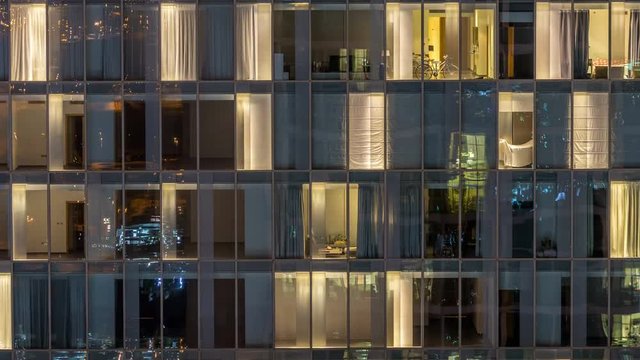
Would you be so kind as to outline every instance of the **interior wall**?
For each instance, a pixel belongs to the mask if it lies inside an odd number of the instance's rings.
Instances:
[[[36,96],[17,100],[15,97],[12,104],[13,144],[13,160],[14,168],[20,166],[33,166],[46,167],[47,163],[47,145],[46,106],[44,96]]]
[[[609,50],[608,46],[609,28],[609,20],[608,11],[605,9],[598,9],[596,10],[590,10],[589,31],[589,58],[595,62],[598,59],[608,61],[609,56],[608,55]]]

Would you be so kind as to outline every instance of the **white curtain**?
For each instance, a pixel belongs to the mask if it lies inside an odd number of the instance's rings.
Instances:
[[[49,164],[52,170],[63,170],[63,165],[65,149],[65,143],[64,123],[63,94],[50,94],[48,101],[49,123],[49,159]]]
[[[574,119],[573,130],[574,168],[581,169],[587,169],[606,168],[608,165],[608,144],[609,140],[608,129],[608,93],[592,93],[578,92],[574,94]]]
[[[248,4],[246,5],[238,5],[236,11],[237,15],[236,20],[236,48],[237,80],[271,80],[271,6],[268,4]]]
[[[161,4],[161,79],[165,81],[190,80],[196,80],[196,17],[195,4],[181,4],[171,3],[171,4]]]
[[[417,8],[412,4],[396,4],[387,4],[387,47],[389,54],[389,78],[396,79],[413,79],[413,11]]]
[[[11,274],[0,274],[0,349],[11,349],[12,343],[12,302],[11,279]]]
[[[620,258],[640,257],[640,182],[636,181],[630,182],[615,181],[611,183],[610,192],[611,199],[610,208],[610,225],[611,257]]]
[[[349,94],[349,156],[351,169],[384,169],[384,95],[380,93],[365,93],[363,94]]]
[[[536,39],[536,48],[540,50],[536,52],[536,73],[538,78],[549,79],[568,79],[571,75],[571,36],[572,36],[570,4],[565,4],[547,3],[537,3],[536,19],[537,23],[536,30],[537,34]]]
[[[236,125],[238,169],[247,170],[267,170],[272,168],[271,123],[271,96],[268,94],[237,94]]]
[[[16,81],[46,81],[46,4],[12,4],[10,8],[11,24],[11,80]]]

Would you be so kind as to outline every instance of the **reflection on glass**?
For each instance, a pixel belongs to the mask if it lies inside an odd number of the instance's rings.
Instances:
[[[459,177],[454,174],[446,173],[426,173],[424,183],[424,209],[425,217],[424,221],[425,241],[425,257],[436,258],[450,258],[457,257],[459,252],[458,220],[459,214]]]
[[[274,294],[275,298],[275,317],[274,321],[275,331],[275,348],[302,348],[309,347],[310,327],[310,276],[308,272],[275,272]]]
[[[422,200],[421,191],[422,187],[420,173],[397,172],[387,174],[386,185],[386,200],[387,244],[386,249],[388,258],[421,258],[422,246],[421,228],[422,224],[421,205]]]
[[[536,79],[571,79],[571,61],[572,57],[571,48],[571,42],[573,38],[572,27],[572,18],[571,3],[553,2],[543,2],[536,2],[536,12],[535,16],[536,22]]]
[[[143,263],[137,262],[126,262],[125,267],[126,278],[124,284],[125,332],[126,336],[124,344],[127,349],[155,349],[160,347],[161,319],[162,280],[160,264],[156,262]]]
[[[424,346],[435,347],[445,347],[458,346],[460,341],[459,332],[459,303],[458,262],[445,261],[447,262],[426,262],[424,270],[424,322],[423,326],[424,330]]]
[[[90,263],[88,266],[88,286],[87,295],[89,299],[88,306],[88,347],[91,349],[100,349],[121,348],[123,339],[123,285],[122,264],[118,263]]]
[[[573,240],[573,257],[603,257],[607,256],[608,250],[608,235],[609,237],[607,214],[608,189],[609,185],[608,174],[603,172],[581,172],[574,173],[573,194]],[[624,213],[624,218],[628,218],[628,214]]]
[[[350,272],[349,277],[349,335],[351,347],[383,347],[385,343],[384,332],[384,304],[385,296],[384,287],[385,279],[384,272]]]
[[[160,221],[160,212],[161,214],[159,184],[150,182],[145,184],[141,183],[129,183],[125,185],[124,213],[125,211],[124,226],[117,231],[118,241],[118,247],[124,247],[126,257],[130,259],[143,259],[156,258],[160,256],[160,240],[161,236]]]
[[[498,298],[499,312],[499,341],[498,345],[501,347],[525,347],[533,345],[533,309],[533,264],[529,261],[509,261],[500,263]]]
[[[274,95],[274,168],[279,169],[304,170],[309,168],[309,97],[308,95],[309,87],[306,83],[284,84],[275,84]]]
[[[85,265],[81,263],[54,263],[51,267],[51,347],[62,349],[80,349],[86,347],[86,340],[85,336],[86,332],[85,325],[86,316],[85,309],[86,300],[85,279]]]
[[[12,157],[13,169],[46,169],[47,163],[47,127],[46,118],[47,116],[46,99],[45,95],[12,96],[12,124],[13,128],[12,145]]]
[[[309,66],[310,58],[308,41],[310,33],[309,22],[309,3],[299,2],[301,3],[284,3],[274,4],[273,15],[274,19],[273,23],[278,25],[274,27],[274,52],[273,56],[274,68],[274,80],[309,80]]]
[[[316,348],[335,347],[347,347],[347,274],[344,272],[332,272],[316,271],[312,273],[311,299],[312,326],[311,330],[312,336],[312,347]]]
[[[496,296],[495,263],[488,261],[476,261],[472,262],[466,261],[462,262],[461,273],[461,334],[463,346],[469,345],[490,347],[495,346],[496,308]]]
[[[196,225],[198,204],[197,184],[162,182],[162,241],[163,259],[197,258],[197,244],[198,234]]]
[[[472,258],[476,257],[489,258],[495,256],[497,228],[496,209],[497,189],[496,176],[495,172],[465,172],[462,176],[462,185],[460,190],[462,199],[461,207],[462,219],[461,247],[460,249],[462,256]]]
[[[347,103],[346,90],[344,84],[332,83],[312,84],[312,167],[315,169],[342,169],[346,168],[346,118]]]
[[[611,139],[612,153],[611,166],[618,168],[635,168],[640,167],[640,159],[637,155],[640,151],[640,125],[638,117],[636,115],[640,109],[640,102],[637,101],[640,91],[640,86],[634,82],[624,82],[620,81],[612,83],[611,95]],[[637,15],[640,16],[640,8]]]
[[[236,9],[236,80],[271,80],[271,48],[272,44],[271,33],[271,4],[259,3],[261,4],[237,4]]]
[[[48,35],[49,51],[48,55],[49,67],[49,80],[84,80],[84,48],[83,3],[80,1],[65,1],[64,4],[56,3],[51,3],[48,8]]]
[[[85,5],[86,37],[86,74],[87,80],[119,80],[121,76],[121,21],[122,9],[119,1],[102,1],[94,3],[87,1]]]
[[[12,280],[13,325],[14,341],[14,348],[19,349],[45,349],[49,347],[49,290],[48,267],[46,263],[19,263],[14,265]]]
[[[124,5],[123,26],[124,76],[124,80],[157,80],[158,74],[158,29],[159,11],[157,3],[147,3],[131,1],[126,1]]]
[[[629,260],[625,261],[616,261],[611,263],[611,293],[610,297],[611,325],[611,345],[615,346],[636,347],[640,344],[638,337],[640,333],[640,303],[638,299],[637,294],[640,289],[640,264],[636,261]]]
[[[494,84],[482,82],[468,83],[462,85],[462,113],[461,132],[453,137],[452,144],[460,143],[460,150],[453,153],[460,154],[457,163],[461,168],[473,170],[496,167],[496,142],[491,140],[496,137],[496,102],[497,94]]]
[[[573,312],[572,324],[573,332],[573,346],[607,346],[609,336],[608,302],[609,279],[607,261],[582,261],[573,262],[572,308]],[[636,291],[633,287],[629,287],[627,291],[624,286],[626,273],[618,263],[613,263],[613,271],[617,274],[611,281],[617,283],[616,287],[621,291],[615,294],[612,290],[611,299],[617,304],[622,305],[625,295]],[[614,315],[617,311],[616,306],[612,304],[611,310]]]
[[[122,165],[122,104],[120,96],[110,91],[112,93],[102,94],[97,89],[93,95],[91,92],[93,88],[89,87],[86,104],[86,143],[87,167],[92,170],[107,169],[121,169]],[[118,93],[120,89],[116,89]]]
[[[154,170],[159,168],[159,114],[157,89],[150,89],[147,93],[127,96],[124,100],[124,130],[125,134],[124,145],[124,158],[126,170]]]
[[[491,78],[495,78],[495,24],[495,4],[487,3],[475,2],[461,4],[461,22],[460,26],[461,30],[461,59],[460,63],[461,75],[462,79]]]
[[[460,113],[460,92],[458,84],[447,82],[430,82],[424,84],[424,101],[423,105],[424,123],[424,168],[436,168],[441,169],[473,166],[474,162],[466,150],[462,155],[465,163],[461,164],[460,133],[459,117]],[[476,149],[484,150],[484,142],[473,142],[481,136],[463,134],[463,138],[469,138],[468,142],[475,144]]]
[[[566,225],[570,223],[571,203],[571,174],[567,172],[548,173],[546,172],[538,172],[536,179],[536,257],[571,257],[571,228]]]
[[[162,287],[163,295],[163,324],[162,328],[163,336],[163,347],[176,349],[196,348],[198,343],[198,314],[197,310],[198,292],[197,265],[194,263],[164,263]]]
[[[10,8],[11,48],[11,81],[46,81],[47,75],[46,55],[47,49],[47,21],[46,4],[42,3],[26,3],[22,4],[11,4]]]
[[[47,209],[48,205],[47,188],[46,184],[12,184],[12,219],[13,259],[19,260],[43,258],[48,258],[48,222]]]
[[[499,92],[499,99],[498,130],[499,168],[531,168],[533,161],[534,144],[533,137],[533,93],[525,92]]]
[[[245,178],[239,177],[240,184],[237,185],[236,197],[237,203],[237,215],[236,219],[237,223],[237,254],[238,258],[270,258],[272,251],[272,194],[271,177],[266,175],[253,178]]]
[[[387,168],[400,169],[411,168],[415,169],[420,168],[421,156],[420,150],[421,146],[421,134],[417,130],[421,128],[420,100],[420,93],[421,91],[419,83],[387,83],[386,108],[386,154]]]
[[[536,346],[569,346],[570,342],[571,326],[571,263],[567,261],[538,261],[536,264]]]
[[[533,257],[534,207],[534,197],[533,174],[530,172],[501,172],[498,177],[499,187],[499,208],[498,206],[500,256],[519,258]]]
[[[250,265],[245,264],[246,269],[239,266],[237,290],[238,310],[238,348],[269,348],[273,347],[273,328],[274,322],[273,313],[274,299],[271,266],[271,262],[266,263],[254,263]],[[290,311],[291,307],[286,310]]]
[[[104,260],[117,259],[122,257],[122,248],[118,246],[117,231],[122,225],[122,177],[118,174],[88,174],[87,199],[87,220],[86,225],[87,255],[87,259]]]
[[[538,82],[536,86],[535,112],[536,126],[535,158],[537,168],[569,168],[571,155],[571,138],[572,134],[571,127],[571,83],[567,82]]]
[[[236,107],[236,137],[237,169],[242,170],[268,170],[272,168],[272,129],[271,94],[260,94],[238,93]]]
[[[53,171],[68,170],[79,170],[84,168],[84,129],[85,125],[84,106],[84,96],[77,94],[49,94],[48,99],[49,115],[48,119],[49,147],[48,155],[49,159],[49,169]]]

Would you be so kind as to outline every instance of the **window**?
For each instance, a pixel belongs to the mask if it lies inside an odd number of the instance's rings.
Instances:
[[[158,88],[154,85],[132,84],[129,88],[123,89],[127,95],[124,98],[124,152],[125,170],[158,170],[160,163],[159,154],[160,150],[159,137],[159,123]]]
[[[85,2],[86,38],[86,76],[87,80],[119,80],[121,77],[121,47],[122,35],[121,31],[122,11],[120,1],[115,1],[97,0]]]
[[[349,274],[349,324],[350,344],[354,347],[363,347],[363,348],[384,346],[385,342],[384,323],[384,303],[385,293],[384,289],[385,279],[384,271],[374,271],[377,270],[382,270],[382,264],[376,263],[365,263],[351,270]]]
[[[49,138],[48,150],[49,165],[49,169],[53,171],[70,170],[80,170],[84,168],[84,130],[85,126],[84,105],[84,96],[79,94],[49,94],[48,99],[49,116],[48,118],[49,124],[48,128]]]
[[[309,222],[309,194],[308,175],[293,173],[292,174],[276,173],[274,193],[274,210],[275,258],[301,258],[308,256]]]
[[[592,86],[587,85],[583,87],[574,87],[573,100],[573,167],[576,169],[595,169],[608,167],[609,151],[609,95],[605,89],[606,84],[595,84]]]
[[[347,343],[347,273],[340,271],[313,271],[311,281],[311,291],[312,347],[316,348],[337,347],[346,347]]]
[[[14,170],[29,169],[46,169],[47,165],[47,127],[46,120],[47,116],[46,99],[45,95],[21,95],[12,97],[12,118],[13,134],[12,139],[13,143],[12,160]]]
[[[457,346],[460,340],[459,329],[459,294],[458,263],[453,261],[448,261],[432,262],[425,262],[424,269],[423,290],[424,294],[423,317],[423,346],[427,347],[450,347]]]
[[[536,82],[535,117],[536,121],[535,128],[536,135],[535,150],[536,168],[555,168],[562,169],[570,167],[571,157],[571,103],[572,99],[571,88],[571,83],[567,82]]]
[[[410,263],[405,265],[405,269],[391,268],[386,272],[386,311],[387,333],[387,347],[419,347],[421,344],[421,307],[422,269],[420,269],[418,264]]]
[[[496,35],[495,24],[495,4],[480,2],[462,3],[461,8],[460,28],[461,34],[461,56],[460,66],[462,79],[491,78],[495,78],[495,41]]]
[[[376,0],[369,2],[348,3],[348,21],[349,65],[350,80],[376,80],[384,78],[384,62],[383,58],[384,28],[384,6]]]
[[[573,39],[572,28],[573,30],[571,3],[553,2],[536,2],[536,78],[541,79],[571,79],[571,61],[572,57],[571,46]]]
[[[61,349],[81,349],[86,347],[86,310],[85,265],[82,263],[62,263],[51,263],[51,347]]]
[[[198,238],[197,225],[197,214],[198,204],[197,187],[195,176],[188,174],[182,175],[165,174],[163,179],[162,188],[162,247],[164,259],[190,259],[197,258],[197,242]]]
[[[326,4],[311,4],[311,62],[312,79],[321,80],[347,80],[348,62],[346,30],[346,21],[347,13],[345,4],[336,3]]]
[[[533,53],[534,45],[534,0],[500,0],[499,5],[499,75],[501,79],[533,79],[534,63]],[[554,59],[558,62],[558,56]]]
[[[608,174],[604,172],[580,172],[574,173],[573,188],[573,257],[606,257],[608,253],[609,245],[608,246],[609,230],[608,220],[608,214],[607,205],[609,194],[609,185]],[[626,211],[629,209],[618,209],[621,211]],[[623,185],[617,189],[624,189]],[[613,202],[608,206],[614,206]],[[625,212],[624,217],[629,216]],[[611,230],[617,232],[619,230]]]
[[[382,173],[351,173],[350,178],[348,199],[349,207],[349,240],[350,245],[349,249],[350,257],[365,258],[382,258],[384,254],[383,242],[384,184]]]
[[[237,60],[236,75],[237,80],[271,80],[272,62],[271,49],[272,45],[271,32],[271,4],[239,4],[236,8],[236,58]]]
[[[150,3],[134,0],[126,0],[124,4],[123,26],[124,76],[124,80],[143,80],[150,81],[157,80],[158,76],[158,43],[159,39],[158,34],[159,9],[157,3]]]
[[[323,180],[327,181],[313,181],[311,184],[311,254],[312,258],[345,258],[350,244],[347,229],[347,188],[344,177],[338,178],[338,173],[334,176],[327,175]],[[349,191],[356,195],[351,201],[357,202],[357,188]],[[355,231],[355,228],[351,227],[351,231]]]
[[[6,91],[9,88],[4,88],[5,92],[0,90],[0,169],[8,170],[9,160],[9,148],[10,142],[6,135],[10,132],[10,123],[9,116],[10,118],[9,106],[9,97]]]
[[[495,274],[496,270],[496,264],[492,261],[463,261],[461,264],[461,292],[460,296],[461,308],[461,342],[462,346],[495,346],[496,340],[495,336],[496,320],[496,278]]]
[[[421,90],[419,83],[387,83],[386,110],[386,154],[387,168],[400,169],[416,169],[420,168],[421,158],[421,134],[417,130],[421,128],[420,97]]]
[[[163,263],[162,286],[163,295],[162,299],[163,315],[162,319],[163,323],[162,329],[163,337],[163,348],[180,349],[197,348],[198,342],[198,313],[197,309],[198,291],[197,264],[184,262]]]
[[[124,267],[126,276],[124,282],[124,301],[125,346],[130,349],[147,349],[160,347],[162,321],[161,323],[162,282],[160,262],[125,262]]]
[[[234,69],[234,43],[233,39],[234,29],[234,9],[233,5],[225,2],[213,1],[205,1],[198,2],[198,45],[200,76],[201,80],[212,80],[233,79]]]
[[[161,14],[160,24],[161,32],[160,36],[161,46],[160,58],[161,66],[161,80],[165,81],[196,80],[196,5],[189,3],[162,3],[160,10]]]
[[[6,268],[0,275],[0,326],[0,349],[11,349],[13,344],[12,329],[12,285],[10,269]]]
[[[617,258],[625,258],[640,257],[640,234],[634,225],[635,221],[635,213],[640,209],[636,202],[640,195],[640,181],[631,175],[617,174],[615,178],[611,180],[610,187],[610,206],[609,210],[610,232],[609,236],[610,240],[610,257]]]
[[[287,83],[279,84],[275,84],[274,97],[274,167],[277,169],[300,170],[309,169],[309,85],[302,83],[289,84]]]
[[[633,79],[640,78],[640,73],[637,72],[640,70],[640,58],[637,53],[637,45],[640,41],[638,27],[638,18],[640,15],[640,6],[632,2],[611,2],[611,59],[610,78],[615,79]]]
[[[178,94],[169,94],[163,95],[161,102],[162,122],[162,151],[163,169],[168,170],[188,170],[196,168],[197,154],[197,112],[196,95],[189,92],[190,88]],[[167,89],[167,93],[171,92]]]
[[[47,51],[47,33],[46,26],[47,20],[46,5],[43,3],[34,3],[30,4],[11,4],[10,8],[11,26],[11,81],[45,81],[47,77],[46,53]]]
[[[289,271],[285,272],[276,272],[274,281],[275,317],[274,321],[275,331],[275,348],[302,348],[309,347],[310,339],[310,276],[309,272],[297,271]]]
[[[384,169],[385,151],[384,141],[385,135],[384,122],[384,94],[381,92],[369,93],[349,93],[349,159],[349,169]]]
[[[119,86],[112,85],[93,84],[87,87],[86,110],[86,144],[87,166],[90,170],[113,169],[122,169],[122,130],[123,126],[122,121],[122,111],[123,105]]]
[[[434,258],[451,258],[458,257],[459,251],[459,234],[458,230],[459,216],[459,177],[452,173],[430,172],[424,174],[424,214],[425,257]]]
[[[608,78],[609,54],[609,12],[607,3],[575,3],[573,12],[575,25],[574,39],[573,72],[575,79],[586,79],[591,78],[600,79],[604,79]]]
[[[461,133],[454,135],[451,143],[454,147],[459,143],[459,151],[452,151],[453,154],[459,154],[456,163],[463,169],[476,170],[496,167],[496,144],[492,140],[496,135],[496,101],[497,96],[495,87],[491,83],[478,82],[464,84],[461,89],[462,107]]]
[[[640,150],[639,134],[640,128],[639,120],[635,115],[640,109],[640,105],[634,100],[640,92],[640,88],[635,83],[618,81],[612,83],[611,96],[611,110],[614,115],[611,120],[611,125],[612,167],[621,168],[631,168],[640,167],[640,160],[637,155]]]
[[[458,83],[442,82],[429,82],[424,85],[423,113],[424,145],[424,168],[442,169],[474,166],[473,160],[466,153],[460,154],[460,91]],[[470,134],[470,138],[479,139],[481,138]],[[461,154],[466,163],[461,164]],[[484,148],[480,145],[479,149]]]
[[[88,304],[88,332],[93,335],[88,340],[88,347],[91,349],[104,349],[121,348],[123,339],[123,274],[122,263],[118,263],[101,262],[99,263],[88,263],[87,295],[89,299]]]
[[[123,218],[122,197],[122,176],[119,174],[107,173],[87,173],[88,180],[87,191],[87,213],[86,230],[87,258],[94,260],[114,260],[122,258],[122,248],[119,242],[118,236],[121,232]]]
[[[273,9],[274,24],[278,24],[274,28],[274,56],[273,60],[274,64],[274,80],[309,80],[310,58],[308,42],[310,34],[309,19],[309,4],[304,2],[299,3],[278,3],[274,4]]]
[[[207,170],[235,169],[235,163],[234,156],[235,148],[235,138],[234,134],[235,128],[235,103],[233,94],[205,93],[201,92],[199,96],[199,155],[200,169]]]
[[[640,271],[640,264],[636,261],[629,260],[625,261],[615,261],[611,263],[611,285],[610,305],[611,339],[611,346],[637,346],[638,342],[634,335],[640,321],[640,314],[637,301],[633,298],[633,294],[638,291]]]
[[[253,262],[251,263],[238,263],[237,297],[238,301],[238,333],[237,335],[239,348],[273,348],[273,343],[274,305],[273,301],[274,297],[273,291],[274,287],[271,274],[272,262]],[[229,331],[228,327],[225,331]]]
[[[536,267],[536,346],[569,346],[570,342],[571,326],[571,263],[568,261],[537,261]]]
[[[531,168],[533,164],[534,147],[533,134],[533,93],[528,91],[531,86],[524,86],[524,91],[517,90],[512,92],[499,92],[499,112],[498,116],[499,128],[498,130],[499,168]]]
[[[525,258],[533,257],[533,249],[534,217],[533,213],[534,205],[534,193],[533,174],[530,172],[500,172],[498,177],[499,193],[498,204],[499,248],[501,257]]]
[[[499,341],[498,346],[503,347],[523,347],[532,346],[534,341],[534,332],[530,325],[534,320],[534,296],[533,263],[530,261],[504,261],[499,264],[498,313],[498,335]]]
[[[272,129],[271,94],[247,93],[238,93],[236,105],[236,138],[237,170],[267,170],[272,168]]]
[[[491,258],[495,256],[496,249],[497,223],[496,215],[497,183],[495,172],[464,172],[461,179],[462,183],[460,191],[462,200],[461,205],[462,222],[461,227],[461,246],[460,250],[463,257],[470,258]]]
[[[272,251],[272,196],[271,175],[267,173],[243,173],[238,175],[238,181],[236,197],[237,201],[237,254],[238,258],[270,258]]]
[[[49,289],[48,264],[44,263],[14,263],[13,268],[12,299],[13,311],[14,347],[18,349],[47,349],[49,345]]]
[[[571,254],[571,228],[566,225],[570,223],[571,185],[571,177],[569,172],[538,172],[536,175],[536,251],[537,257],[569,257]],[[581,227],[585,225],[584,223],[579,223]]]
[[[83,5],[82,1],[74,0],[68,0],[61,3],[51,2],[48,8],[48,17],[49,29],[48,33],[49,51],[49,79],[58,81],[75,80],[84,80],[84,36],[83,13]]]
[[[572,308],[582,310],[572,312],[572,333],[574,346],[607,346],[610,336],[610,320],[612,326],[616,327],[615,315],[613,315],[614,319],[608,319],[607,315],[609,303],[609,290],[611,289],[611,313],[614,314],[618,312],[617,304],[621,304],[628,289],[634,292],[631,278],[626,276],[627,272],[624,268],[627,263],[612,262],[611,281],[611,288],[609,284],[609,267],[606,261],[589,261],[582,260],[573,262]],[[611,340],[615,341],[619,336],[613,335]],[[614,283],[617,289],[614,290]]]
[[[420,4],[404,3],[392,3],[390,2],[386,4],[386,60],[387,64],[386,75],[388,80],[397,80],[418,79],[422,78],[420,61],[422,50],[420,47],[422,33],[421,8]]]
[[[85,219],[85,201],[84,176],[73,174],[69,174],[69,176],[56,175],[51,177],[51,183],[49,193],[49,205],[51,209],[50,218],[50,249],[52,258],[67,259],[83,259],[85,256],[85,236],[86,232]]]
[[[200,243],[200,250],[199,257],[207,259],[235,259],[235,254],[236,206],[234,185],[234,174],[230,173],[222,173],[218,174],[212,174],[200,175],[199,191],[199,234],[211,234],[208,236],[202,235]]]
[[[126,259],[154,259],[160,257],[161,223],[160,191],[158,183],[158,174],[139,173],[137,174],[127,174],[125,180],[124,207],[125,214],[124,219],[124,226],[119,230],[118,239],[118,246],[124,247]]]
[[[38,259],[47,259],[49,251],[48,234],[48,209],[47,186],[43,180],[42,183],[14,183],[12,186],[12,203],[13,259],[17,260]]]
[[[459,75],[459,63],[458,59],[459,45],[459,4],[454,2],[447,2],[440,4],[425,4],[424,8],[423,33],[423,42],[424,46],[422,50],[423,54],[422,60],[417,62],[425,80],[448,79],[457,80]],[[419,56],[420,51],[416,52]],[[415,77],[419,79],[420,75]]]
[[[315,169],[346,169],[346,124],[347,102],[346,90],[344,85],[339,83],[314,83],[312,87],[312,167]]]
[[[406,172],[395,172],[386,174],[386,221],[388,225],[387,234],[387,244],[386,249],[388,258],[420,258],[422,253],[422,239],[421,232],[422,220],[421,209],[422,197],[421,192],[422,186],[420,173]]]

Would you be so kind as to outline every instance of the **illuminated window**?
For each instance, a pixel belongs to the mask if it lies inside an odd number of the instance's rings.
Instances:
[[[489,78],[495,78],[495,5],[491,4],[475,3],[463,3],[461,6],[461,57],[460,61],[461,75],[462,79]]]
[[[421,286],[421,272],[417,271],[388,271],[386,274],[387,279],[386,284],[386,308],[387,330],[387,347],[413,347],[420,346],[421,304],[420,290]]]
[[[84,99],[84,95],[54,94],[50,94],[48,103],[49,112],[49,151],[48,153],[50,170],[76,170],[83,169],[84,165]]]
[[[386,12],[386,22],[387,26],[386,39],[387,48],[386,52],[387,72],[387,79],[393,80],[421,78],[420,69],[415,66],[420,64],[421,51],[420,47],[421,39],[421,8],[420,4],[401,3],[387,3]]]
[[[499,164],[500,168],[531,168],[533,161],[533,150],[534,146],[533,135],[533,92],[499,92],[499,113],[498,117],[499,125],[499,137],[498,141],[499,155]]]
[[[608,119],[609,105],[609,94],[601,89],[598,91],[583,91],[591,89],[584,89],[576,88],[573,94],[573,167],[576,169],[588,169],[607,168],[608,164],[609,142],[609,123]]]
[[[197,240],[198,236],[196,223],[197,209],[197,185],[194,183],[174,183],[175,179],[164,179],[170,181],[162,183],[162,240],[163,259],[184,259],[197,258]]]
[[[604,3],[576,3],[574,6],[574,26],[575,30],[574,35],[573,73],[575,79],[585,79],[589,78],[604,79],[608,78],[609,54],[609,17],[608,4]]]
[[[12,294],[11,273],[0,273],[0,349],[12,349],[12,333],[11,329],[12,319]]]
[[[161,44],[161,80],[166,81],[189,80],[196,80],[196,4],[187,4],[171,3],[161,5],[161,32],[160,36]]]
[[[309,347],[310,335],[310,276],[308,272],[275,272],[274,294],[275,298],[275,317],[274,321],[275,331],[275,348],[300,348]]]
[[[640,5],[632,2],[611,2],[611,59],[610,78],[615,79],[635,79],[640,78],[640,55],[639,51],[640,39]]]
[[[34,259],[44,259],[48,258],[49,247],[48,242],[48,220],[47,211],[48,205],[47,188],[46,184],[13,184],[12,189],[12,217],[13,259],[19,260]]]
[[[335,347],[347,347],[347,272],[323,271],[316,271],[312,273],[311,299],[312,326],[311,330],[312,336],[312,347],[316,348]]]
[[[448,79],[458,79],[458,63],[459,3],[444,3],[442,4],[425,4],[424,15],[423,44],[424,44],[422,61],[414,65],[421,65],[422,74],[425,80]],[[420,79],[419,73],[414,75],[415,78]]]
[[[14,169],[46,169],[47,163],[47,128],[46,119],[47,115],[45,95],[22,95],[12,97],[12,136],[12,157]]]
[[[236,51],[237,71],[236,78],[239,80],[271,80],[271,48],[272,44],[271,37],[271,4],[239,4],[236,9]]]
[[[536,3],[536,78],[541,79],[571,79],[571,43],[573,35],[572,29],[572,12],[570,3],[542,2]]]
[[[267,170],[272,168],[271,123],[271,94],[259,94],[237,93],[236,114],[236,132],[237,166],[238,170]]]
[[[384,141],[385,136],[384,131],[384,93],[351,93],[349,97],[349,165],[350,169],[384,169],[385,150]]]
[[[11,4],[10,8],[11,24],[11,81],[46,81],[46,52],[47,48],[46,43],[46,27],[47,17],[45,4]]]

